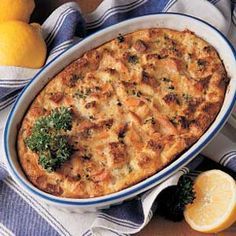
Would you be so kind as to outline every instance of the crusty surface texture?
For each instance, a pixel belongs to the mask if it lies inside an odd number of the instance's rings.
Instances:
[[[90,198],[110,194],[131,186],[158,172],[180,155],[199,139],[216,117],[222,105],[228,80],[224,66],[215,49],[206,42],[188,30],[181,32],[160,28],[155,28],[138,31],[122,36],[88,52],[65,68],[48,83],[35,99],[24,117],[19,131],[17,145],[19,159],[26,176],[35,186],[44,191],[57,196],[72,198]],[[34,122],[40,117],[48,115],[53,108],[62,107],[71,107],[73,114],[73,125],[71,130],[67,132],[70,144],[74,146],[74,151],[70,159],[54,172],[48,173],[38,164],[38,155],[30,150],[25,144],[24,139],[30,135]]]

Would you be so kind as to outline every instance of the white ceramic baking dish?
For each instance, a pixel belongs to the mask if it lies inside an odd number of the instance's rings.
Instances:
[[[9,172],[14,180],[24,189],[33,195],[50,204],[56,205],[62,208],[67,208],[85,210],[92,210],[108,206],[112,204],[117,204],[127,199],[129,199],[153,187],[173,174],[180,168],[185,165],[195,157],[200,152],[222,127],[229,116],[235,102],[236,94],[236,54],[232,46],[226,38],[215,28],[199,19],[186,15],[174,13],[160,13],[131,19],[104,29],[86,38],[60,55],[44,67],[32,80],[25,88],[18,98],[13,107],[8,118],[4,134],[4,145],[6,156],[6,161]],[[112,39],[117,37],[119,33],[124,34],[132,32],[141,29],[152,28],[155,27],[162,27],[179,30],[183,30],[188,29],[192,31],[215,47],[223,61],[229,77],[231,78],[222,108],[214,122],[201,138],[188,150],[172,163],[165,168],[154,175],[146,179],[135,185],[118,192],[105,196],[87,199],[72,199],[53,196],[42,191],[33,186],[26,178],[19,164],[16,149],[16,138],[19,125],[30,104],[39,92],[48,82],[52,78],[65,67],[74,60],[80,57],[83,53],[104,43]]]

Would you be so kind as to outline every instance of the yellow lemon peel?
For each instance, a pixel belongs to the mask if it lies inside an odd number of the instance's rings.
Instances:
[[[9,21],[0,23],[0,65],[5,66],[15,66],[33,68],[39,68],[43,66],[45,61],[47,51],[45,42],[44,41],[41,30],[40,25],[34,23],[30,25],[26,23],[18,21]]]
[[[26,22],[28,23],[31,15],[35,7],[35,3],[34,0],[0,0],[0,22],[7,21],[17,20],[21,21]]]

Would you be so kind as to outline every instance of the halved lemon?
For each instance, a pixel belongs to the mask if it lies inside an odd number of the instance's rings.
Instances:
[[[192,204],[187,205],[186,209],[184,213],[185,219],[188,224],[195,230],[202,232],[209,233],[215,233],[223,230],[227,228],[233,224],[236,220],[236,183],[234,179],[229,175],[222,171],[218,170],[211,170],[202,173],[197,177],[194,184],[194,188],[196,193],[196,198]]]

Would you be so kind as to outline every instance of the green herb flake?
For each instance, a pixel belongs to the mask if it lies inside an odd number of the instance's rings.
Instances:
[[[188,94],[184,93],[182,95],[185,101],[186,100],[188,102],[192,100],[192,96]]]
[[[164,38],[165,40],[169,40],[170,39],[168,35],[166,34],[164,34]]]
[[[130,91],[128,91],[129,96],[130,95],[137,96],[137,97],[141,97],[143,95],[141,91],[138,91],[134,89]]]
[[[82,99],[86,99],[87,95],[82,91],[78,90],[77,91],[75,94],[76,97],[78,97]]]
[[[129,174],[130,173],[133,171],[133,167],[129,164],[127,166]]]
[[[93,155],[89,153],[85,153],[85,154],[81,156],[81,158],[83,161],[87,161],[91,160],[92,156]]]
[[[143,94],[139,91],[137,91],[136,95],[137,97],[141,97],[142,95]]]
[[[118,42],[121,43],[125,41],[124,36],[121,34],[120,33],[117,37]]]
[[[132,64],[137,64],[139,60],[137,56],[135,55],[129,55],[128,58],[128,62]]]
[[[92,115],[90,115],[89,118],[91,120],[95,120],[95,117]]]
[[[74,87],[76,84],[78,80],[82,80],[84,78],[80,75],[73,74],[70,78],[69,83],[69,87]]]
[[[176,88],[172,85],[171,84],[168,88],[168,89],[173,90]]]
[[[144,124],[150,123],[154,125],[155,123],[156,125],[156,122],[154,118],[155,117],[153,117],[146,119],[144,122]]]
[[[160,79],[164,82],[172,82],[171,79],[164,77]]]

